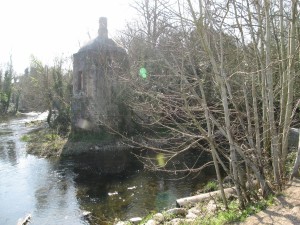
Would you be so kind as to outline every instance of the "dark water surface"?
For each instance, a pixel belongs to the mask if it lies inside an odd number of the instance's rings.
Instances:
[[[109,175],[103,175],[94,172],[92,167],[85,169],[78,163],[78,159],[69,158],[56,160],[41,159],[26,153],[26,144],[19,139],[33,128],[25,127],[25,122],[38,118],[38,114],[30,113],[26,117],[11,120],[0,123],[0,225],[16,225],[19,219],[30,213],[32,218],[30,224],[43,225],[63,225],[90,224],[81,217],[83,210],[92,212],[92,224],[110,224],[114,218],[128,219],[132,217],[147,215],[152,210],[156,211],[174,206],[177,198],[188,196],[199,188],[206,180],[207,176],[190,177],[186,179],[171,180],[162,175],[155,174],[131,167],[121,174]]]

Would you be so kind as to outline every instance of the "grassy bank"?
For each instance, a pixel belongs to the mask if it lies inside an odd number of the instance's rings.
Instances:
[[[270,206],[275,204],[275,197],[271,196],[266,200],[264,199],[256,200],[249,204],[245,209],[241,210],[239,207],[238,201],[235,196],[231,196],[231,199],[228,205],[228,209],[227,210],[219,197],[213,197],[207,201],[202,202],[187,208],[177,208],[164,211],[157,213],[152,213],[142,219],[138,224],[140,225],[144,224],[149,225],[153,224],[180,225],[215,225],[232,224],[242,222],[247,218],[252,215],[257,213],[265,209]],[[128,225],[135,224],[129,221],[119,222],[119,224]]]
[[[21,139],[21,140],[26,142],[27,144],[27,152],[31,154],[37,155],[37,156],[49,158],[50,157],[59,157],[68,139],[68,137],[59,135],[56,131],[50,128],[41,128],[24,135]]]
[[[80,153],[86,151],[86,149],[91,149],[95,146],[104,146],[113,145],[116,140],[116,136],[106,132],[101,132],[97,133],[91,132],[80,132],[72,133],[68,132],[63,134],[57,130],[48,127],[45,122],[39,121],[32,121],[26,124],[26,126],[34,127],[34,131],[27,134],[22,137],[21,140],[27,143],[27,152],[38,156],[47,158],[52,157],[59,157],[62,153],[64,149],[66,151],[63,153],[70,152],[73,154]]]

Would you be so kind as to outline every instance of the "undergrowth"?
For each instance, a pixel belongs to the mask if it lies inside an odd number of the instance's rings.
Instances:
[[[194,224],[213,225],[218,225],[227,224],[235,222],[241,222],[245,220],[249,216],[259,212],[274,204],[274,196],[270,196],[267,200],[263,199],[257,202],[249,204],[245,209],[241,210],[239,207],[238,201],[236,200],[230,202],[228,206],[228,210],[221,211],[217,212],[214,216],[209,215],[202,218],[200,218],[196,219]]]
[[[201,210],[203,214],[194,220],[193,222],[189,221],[188,222],[183,220],[178,223],[181,225],[219,225],[230,224],[236,222],[241,222],[245,220],[249,216],[259,212],[274,204],[274,196],[269,196],[269,198],[260,200],[260,201],[249,204],[245,209],[241,210],[239,207],[238,200],[234,200],[230,202],[228,206],[228,210],[225,210],[220,201],[219,210],[213,214],[209,213],[206,209],[207,203],[201,203],[196,207]],[[139,224],[146,224],[144,223],[153,217],[153,212],[143,219],[143,221]],[[165,222],[170,221],[175,218],[175,214],[168,218],[164,212],[163,213],[165,217]]]
[[[215,181],[209,181],[203,188],[203,192],[206,193],[206,192],[210,192],[218,190],[218,183]]]

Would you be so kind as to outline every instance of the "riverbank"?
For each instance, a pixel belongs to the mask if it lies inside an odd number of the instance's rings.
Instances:
[[[272,216],[267,213],[274,208],[275,211],[271,211],[271,212],[281,211],[290,217],[291,215],[287,213],[289,209],[295,212],[298,210],[297,205],[289,204],[280,204],[283,202],[290,202],[289,197],[284,194],[277,197],[266,200],[255,201],[244,210],[240,211],[238,207],[238,202],[235,195],[232,194],[227,198],[230,199],[229,210],[225,210],[224,206],[221,202],[219,196],[212,197],[203,202],[183,208],[173,208],[160,212],[151,214],[144,218],[135,217],[127,221],[116,221],[114,224],[122,225],[127,224],[145,224],[150,225],[167,224],[171,225],[176,224],[211,224],[242,223],[239,221],[249,221],[246,218],[262,210],[272,219]],[[109,144],[112,143],[111,138],[105,137],[106,141],[101,141],[97,143],[97,138],[87,138],[85,142],[76,139],[68,142],[68,138],[59,136],[49,128],[41,126],[36,121],[35,123],[36,129],[29,134],[29,138],[33,144],[30,149],[36,149],[35,152],[28,152],[44,157],[58,157],[67,149],[67,153],[71,155],[78,151],[85,151],[96,152],[103,147],[99,143],[104,143],[108,150],[114,148],[114,146]],[[93,213],[91,213],[91,218],[93,218]],[[275,218],[279,215],[274,214]],[[257,222],[256,224],[261,224],[261,222]],[[289,225],[294,223],[285,223]],[[248,223],[245,224],[253,224],[252,222]],[[289,220],[293,222],[293,218]],[[294,220],[298,221],[296,217]]]
[[[154,225],[164,224],[167,225],[182,225],[221,224],[251,225],[268,224],[280,225],[284,224],[287,225],[300,224],[300,179],[295,179],[287,185],[285,190],[277,196],[271,197],[267,200],[261,200],[249,206],[244,210],[240,211],[237,204],[237,199],[231,200],[228,211],[218,199],[213,197],[207,201],[199,203],[192,207],[188,208],[175,208],[160,213],[152,214],[142,220],[137,224]],[[134,221],[138,220],[134,217],[132,221],[120,221],[114,224],[119,225],[135,224]],[[236,198],[232,194],[229,198]]]
[[[244,222],[238,223],[236,224],[243,225],[251,225],[268,224],[279,225],[286,224],[284,225],[295,224],[300,224],[300,179],[295,179],[288,184],[282,195],[278,196],[275,200],[275,204],[260,212],[247,218]]]
[[[140,218],[138,217],[129,219],[128,221],[119,221],[113,224],[118,225],[144,224],[147,225],[157,225],[161,224],[168,225],[182,225],[189,224],[193,225],[206,224],[226,224],[239,223],[246,220],[249,216],[259,212],[274,204],[276,197],[270,196],[268,200],[261,199],[257,201],[253,201],[252,204],[247,206],[246,209],[242,210],[239,209],[238,201],[236,195],[230,191],[227,196],[228,200],[230,201],[228,205],[228,209],[225,209],[225,207],[221,200],[220,196],[207,193],[208,197],[203,199],[203,201],[200,201],[195,204],[191,204],[181,208],[174,208],[164,211],[156,213],[151,214],[144,218]]]
[[[22,137],[22,141],[27,142],[27,152],[31,154],[35,155],[39,157],[49,158],[65,156],[77,156],[82,154],[91,153],[91,154],[103,151],[115,151],[125,150],[129,147],[119,141],[117,137],[109,133],[93,133],[89,132],[71,133],[68,131],[64,133],[61,133],[57,130],[49,127],[47,123],[43,120],[33,120],[25,124],[26,127],[31,127],[32,131]]]
[[[300,224],[300,179],[297,178],[287,184],[282,192],[268,198],[269,199],[264,199],[260,196],[259,200],[255,200],[243,210],[239,209],[237,196],[231,192],[226,196],[229,202],[227,211],[222,203],[220,195],[214,195],[215,191],[207,193],[210,197],[205,197],[203,201],[188,205],[188,204],[181,208],[175,208],[160,212],[151,214],[144,218],[140,218],[140,222],[136,223],[135,222],[138,218],[129,219],[128,221],[119,221],[113,224],[118,225],[145,224],[146,225],[158,225],[162,224],[167,225],[192,225],[225,224],[248,225],[270,224],[279,225],[283,224],[288,225]],[[202,195],[198,195],[198,199],[201,199]]]
[[[67,142],[68,138],[63,136],[58,135],[58,134],[51,129],[47,127],[44,127],[40,125],[41,126],[39,126],[29,133],[23,136],[21,140],[26,142],[27,144],[27,152],[30,154],[37,155],[35,156],[48,158],[55,157],[59,157],[61,154],[65,145]]]

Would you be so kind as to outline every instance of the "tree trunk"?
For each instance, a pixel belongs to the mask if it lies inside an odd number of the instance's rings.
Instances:
[[[282,151],[281,149],[282,154],[281,161],[281,167],[284,168],[288,152],[288,135],[291,122],[292,118],[292,114],[293,100],[294,93],[295,71],[295,66],[294,66],[296,51],[296,33],[298,16],[297,11],[297,4],[298,0],[292,0],[292,16],[289,35],[288,64],[288,66],[286,76],[286,83],[282,84],[287,87],[287,99],[283,130]]]
[[[272,164],[273,162],[273,170],[274,178],[276,185],[281,186],[280,176],[279,155],[278,137],[276,129],[275,119],[274,112],[274,104],[273,81],[273,76],[271,66],[271,46],[270,21],[270,17],[269,13],[270,7],[270,2],[267,0],[265,0],[265,9],[266,27],[265,44],[266,42],[265,48],[266,46],[266,70],[265,74],[266,78],[267,96],[267,102],[265,102],[268,107],[268,115],[271,140],[271,150],[273,159]]]
[[[218,191],[208,192],[210,193],[205,193],[194,196],[178,199],[176,201],[176,205],[180,207],[188,206],[197,204],[197,203],[205,201],[209,199],[220,195],[221,193],[219,189]],[[226,194],[224,195],[236,194],[236,189],[234,188],[227,188],[222,191]]]
[[[293,168],[293,169],[291,173],[290,180],[291,180],[295,177],[299,177],[300,173],[299,175],[300,159],[300,133],[298,130],[299,135],[298,142],[298,150],[297,154]]]

